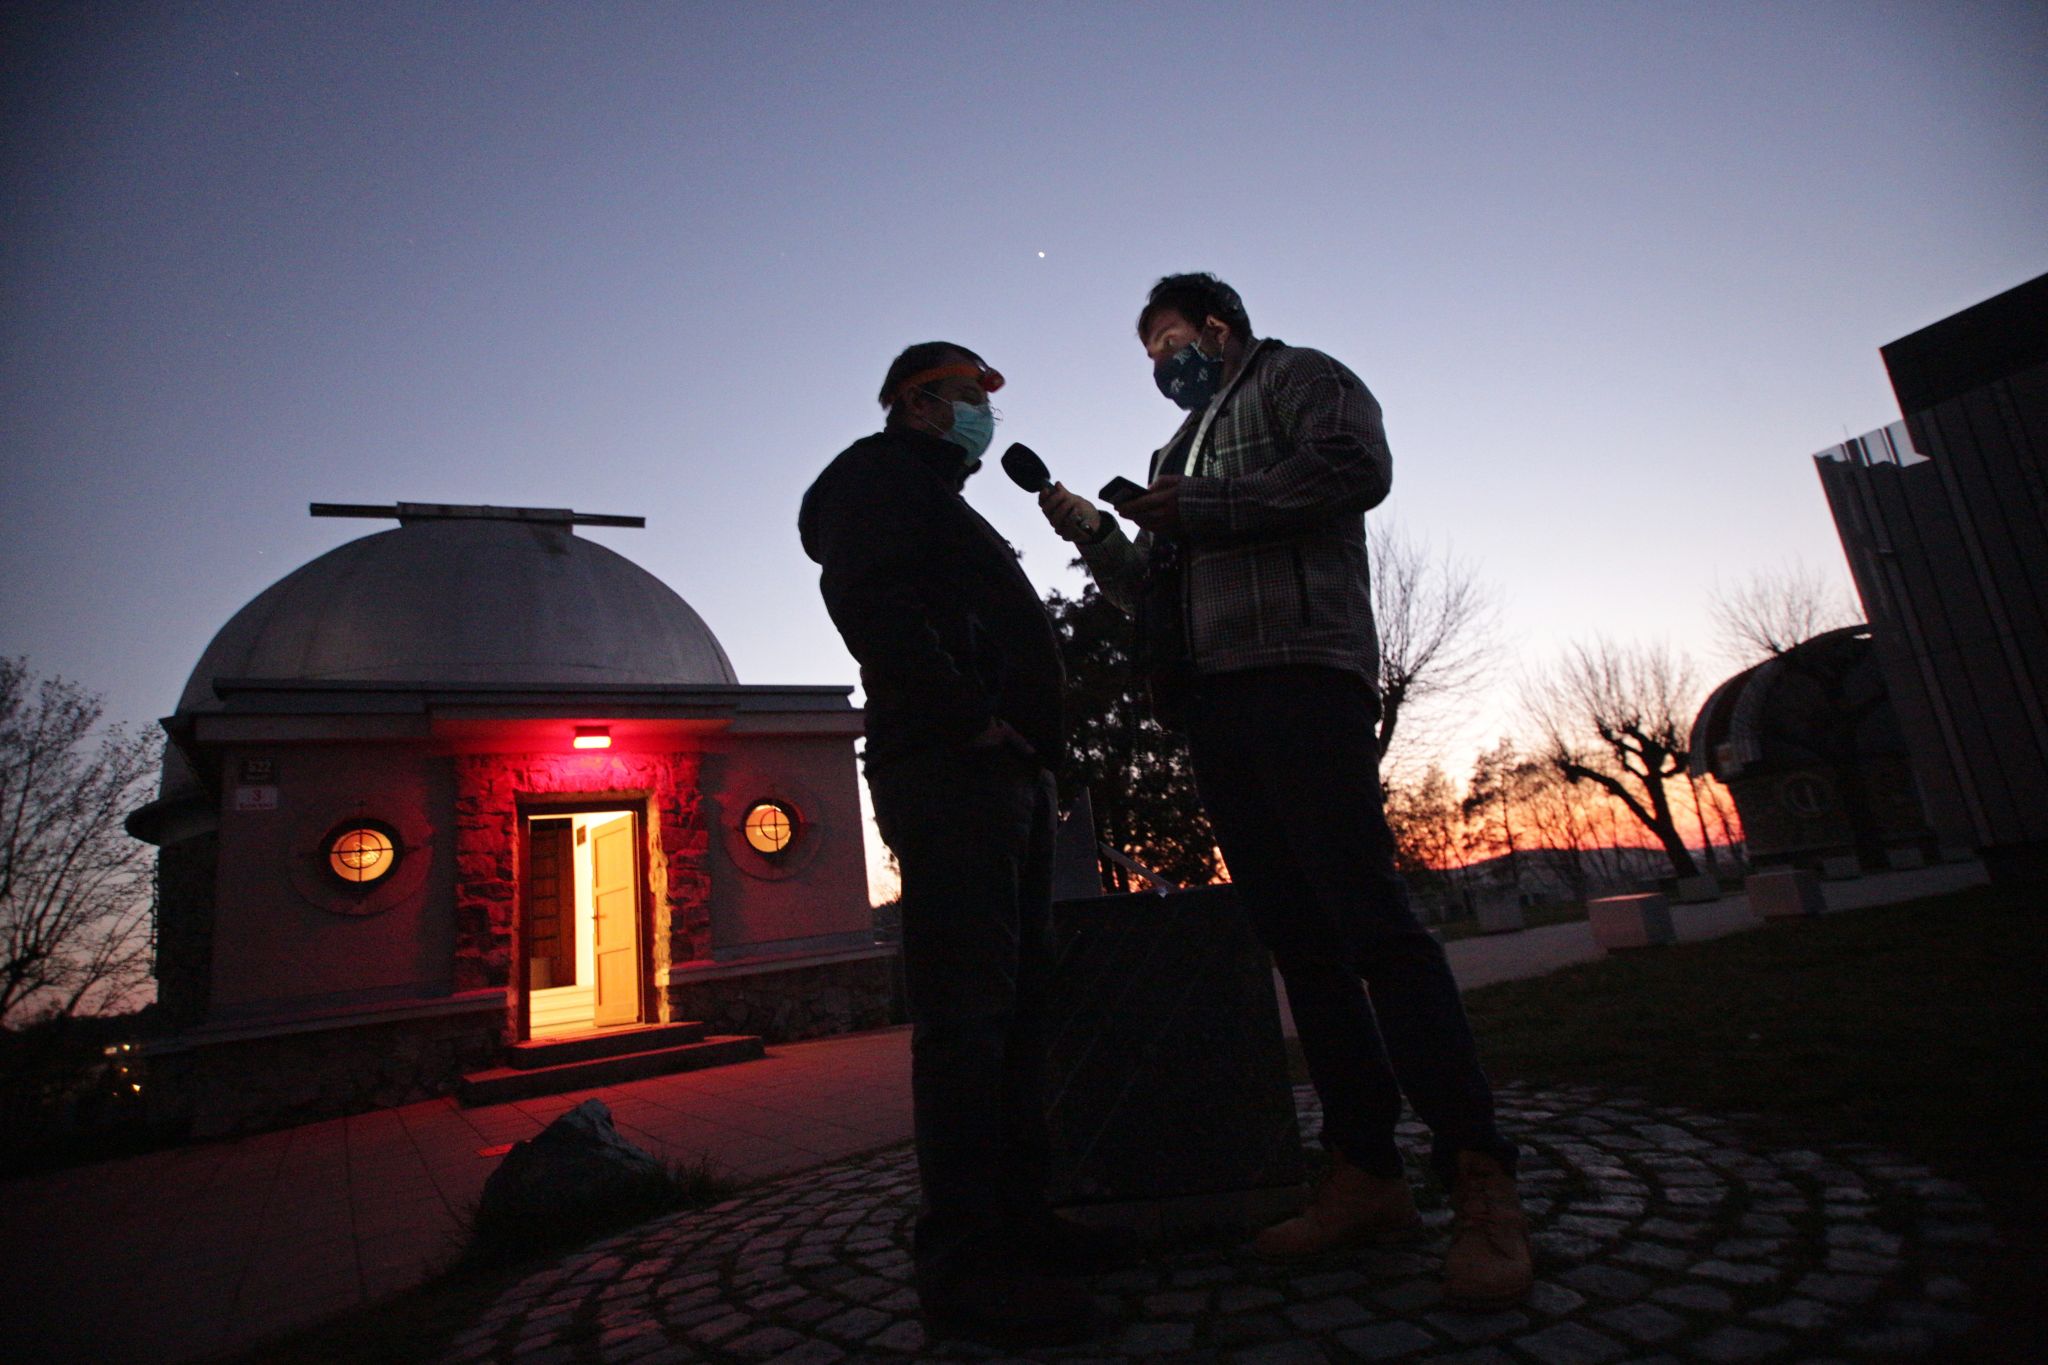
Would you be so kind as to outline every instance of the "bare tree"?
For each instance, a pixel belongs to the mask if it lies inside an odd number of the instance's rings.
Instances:
[[[1385,815],[1395,840],[1397,864],[1404,874],[1455,901],[1462,888],[1464,829],[1456,788],[1439,767],[1432,764],[1416,780],[1391,784],[1386,791]]]
[[[23,659],[0,659],[0,1024],[129,1008],[148,975],[152,870],[149,848],[124,832],[124,814],[146,799],[161,759],[161,743],[151,735],[131,735],[118,726],[96,731],[103,709],[99,697],[61,678],[35,680]]]
[[[1761,571],[1731,587],[1716,586],[1711,609],[1718,644],[1725,656],[1745,667],[1785,653],[1802,642],[1828,630],[1859,623],[1862,615],[1838,579],[1801,561],[1793,561],[1774,569]]]
[[[1604,640],[1571,646],[1554,669],[1525,683],[1523,700],[1540,735],[1546,760],[1568,782],[1591,782],[1609,793],[1658,840],[1677,875],[1696,876],[1697,868],[1676,823],[1672,784],[1684,782],[1689,758],[1688,744],[1697,687],[1690,661],[1664,645],[1627,648]]]
[[[1406,710],[1467,695],[1481,682],[1499,649],[1499,611],[1496,596],[1469,564],[1448,551],[1438,554],[1428,545],[1408,539],[1396,522],[1376,524],[1367,543],[1373,603],[1380,644],[1379,683],[1382,711],[1377,734],[1383,772],[1387,769],[1386,757]]]
[[[1514,774],[1522,794],[1520,813],[1536,846],[1552,851],[1551,862],[1563,880],[1570,900],[1585,901],[1594,871],[1589,864],[1597,854],[1592,819],[1588,812],[1583,788],[1567,782],[1548,763],[1538,759],[1526,759],[1518,763]]]

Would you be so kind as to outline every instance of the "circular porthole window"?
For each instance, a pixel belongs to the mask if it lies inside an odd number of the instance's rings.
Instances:
[[[396,835],[387,827],[371,821],[350,821],[337,828],[326,841],[327,868],[333,876],[345,883],[356,886],[377,882],[390,874],[397,864],[399,850]]]
[[[748,846],[758,853],[771,858],[783,854],[790,846],[796,834],[797,821],[793,811],[781,803],[763,800],[751,806],[743,817],[742,830]]]
[[[1780,796],[1786,807],[1799,816],[1812,818],[1826,813],[1835,805],[1832,788],[1824,778],[1812,773],[1797,773],[1786,778],[1780,785]]]

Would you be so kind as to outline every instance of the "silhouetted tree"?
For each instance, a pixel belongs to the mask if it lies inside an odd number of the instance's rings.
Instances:
[[[1089,792],[1099,839],[1143,865],[1185,885],[1214,882],[1221,869],[1212,831],[1198,796],[1184,738],[1158,725],[1132,661],[1133,630],[1130,620],[1089,583],[1077,599],[1053,591],[1045,602],[1058,636],[1066,672],[1066,710],[1070,744],[1057,773],[1062,803],[1084,789]],[[1110,890],[1132,890],[1127,874],[1112,865],[1107,875]]]
[[[1395,840],[1397,867],[1413,884],[1435,891],[1461,910],[1464,828],[1456,788],[1438,765],[1431,764],[1419,777],[1391,782],[1386,789],[1386,817]]]
[[[1467,695],[1483,680],[1498,651],[1498,607],[1492,591],[1463,560],[1408,539],[1396,522],[1380,522],[1369,530],[1368,548],[1372,595],[1380,646],[1379,683],[1382,705],[1378,734],[1382,774],[1389,770],[1387,759],[1401,721],[1410,711]]]
[[[1461,805],[1468,842],[1480,858],[1504,857],[1508,882],[1519,891],[1523,881],[1519,856],[1528,840],[1523,829],[1528,823],[1527,808],[1541,779],[1539,766],[1522,757],[1512,740],[1504,736],[1493,749],[1479,753]]]
[[[131,735],[118,725],[95,733],[103,710],[100,698],[65,680],[33,678],[24,659],[0,659],[0,1024],[128,1008],[148,976],[152,870],[149,848],[124,832],[125,813],[146,800],[161,759],[161,743],[151,735]]]
[[[1793,647],[1824,632],[1862,621],[1857,607],[1838,579],[1796,560],[1776,569],[1760,571],[1732,587],[1716,587],[1711,607],[1718,643],[1727,658],[1745,666],[1788,653]]]
[[[1523,757],[1518,761],[1515,771],[1521,800],[1520,813],[1535,846],[1555,851],[1550,863],[1565,882],[1568,896],[1575,901],[1585,900],[1593,871],[1589,864],[1599,852],[1583,788],[1565,781],[1550,765],[1538,758]]]
[[[1677,827],[1670,783],[1683,781],[1689,760],[1688,743],[1697,689],[1689,662],[1666,646],[1624,647],[1602,640],[1570,647],[1556,668],[1525,683],[1522,697],[1541,737],[1545,759],[1567,782],[1590,782],[1605,790],[1659,841],[1674,871],[1681,876],[1697,875],[1696,864]]]

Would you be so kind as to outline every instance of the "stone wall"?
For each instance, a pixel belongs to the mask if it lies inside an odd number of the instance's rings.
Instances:
[[[158,999],[168,1023],[177,1028],[190,1027],[204,1018],[210,1005],[216,880],[219,851],[218,833],[208,833],[162,848],[158,855],[154,974],[158,983]]]
[[[154,1054],[148,1060],[146,1081],[151,1125],[187,1131],[193,1137],[214,1137],[293,1125],[451,1094],[460,1074],[498,1064],[502,1054],[502,1015],[489,1009],[208,1044],[188,1050]]]
[[[458,991],[510,984],[518,931],[517,894],[520,798],[569,796],[634,804],[640,811],[647,842],[647,889],[654,920],[647,966],[659,981],[671,965],[711,955],[707,830],[699,796],[699,756],[693,753],[606,755],[483,754],[458,756],[456,811],[456,920],[454,988]]]
[[[904,1022],[907,1017],[903,1001],[899,955],[892,954],[779,969],[769,968],[686,977],[667,986],[670,1019],[701,1021],[714,1033],[751,1034],[773,1044],[836,1035]]]

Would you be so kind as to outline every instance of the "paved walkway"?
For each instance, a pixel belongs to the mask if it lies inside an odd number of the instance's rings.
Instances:
[[[604,1100],[627,1137],[665,1159],[708,1159],[722,1171],[763,1180],[902,1144],[910,1132],[907,1031],[894,1030],[772,1049],[766,1060],[476,1110],[439,1100],[228,1142],[201,1144],[0,1185],[0,1245],[11,1264],[0,1280],[0,1309],[11,1359],[176,1362],[233,1348],[416,1284],[448,1264],[460,1244],[462,1221],[503,1150],[586,1097]],[[1544,972],[1600,956],[1582,922],[1452,943],[1448,955],[1465,988]],[[1982,872],[1945,867],[1829,885],[1831,910],[1954,890]],[[1675,911],[1680,938],[1708,937],[1756,924],[1740,897]]]
[[[904,1142],[910,1131],[907,1031],[901,1029],[774,1049],[760,1062],[468,1110],[445,1099],[226,1142],[198,1144],[0,1185],[0,1247],[9,1267],[0,1278],[0,1336],[8,1361],[166,1364],[243,1345],[414,1285],[446,1267],[461,1245],[463,1220],[509,1143],[533,1135],[573,1104],[594,1096],[611,1107],[623,1135],[665,1160],[708,1158],[721,1172],[762,1179]]]
[[[1091,1285],[1118,1326],[1085,1346],[1031,1357],[1067,1361],[1214,1361],[1242,1365],[1406,1359],[1477,1365],[1598,1365],[1613,1361],[1780,1362],[1923,1356],[1974,1325],[1969,1284],[1995,1240],[1978,1199],[1919,1165],[1870,1146],[1776,1150],[1730,1120],[1604,1098],[1589,1089],[1542,1093],[1509,1086],[1500,1095],[1501,1124],[1525,1148],[1522,1182],[1537,1233],[1539,1283],[1522,1308],[1485,1314],[1449,1310],[1436,1287],[1448,1211],[1429,1210],[1430,1237],[1410,1249],[1338,1253],[1288,1268],[1264,1264],[1228,1244],[1181,1249]],[[906,1247],[917,1198],[913,1159],[901,1150],[776,1182],[702,1213],[667,1217],[585,1250],[515,1286],[451,1344],[446,1365],[727,1362],[822,1365],[843,1361],[992,1360],[1002,1353],[927,1336],[918,1319]],[[1426,1164],[1426,1136],[1412,1123],[1402,1131],[1412,1168]],[[1305,1134],[1321,1126],[1312,1091],[1296,1091]]]

